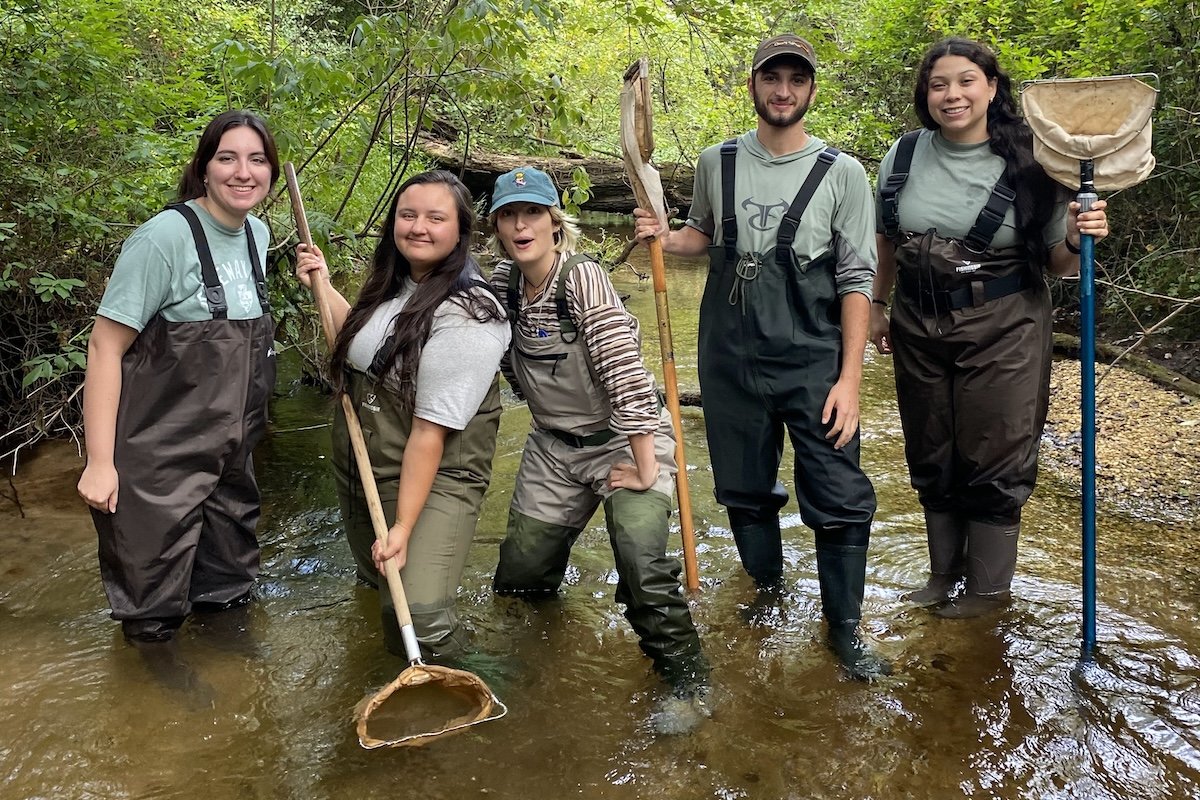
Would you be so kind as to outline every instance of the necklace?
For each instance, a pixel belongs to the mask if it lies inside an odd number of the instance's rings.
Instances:
[[[544,289],[548,283],[551,277],[555,274],[558,261],[558,257],[556,256],[554,262],[539,282],[535,286],[525,277],[525,293],[526,299],[530,301],[537,297]]]

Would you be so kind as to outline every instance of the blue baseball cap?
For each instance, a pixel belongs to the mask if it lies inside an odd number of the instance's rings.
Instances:
[[[516,202],[527,202],[556,207],[560,205],[558,192],[547,174],[530,166],[525,166],[514,169],[498,177],[495,183],[489,214],[506,205]]]

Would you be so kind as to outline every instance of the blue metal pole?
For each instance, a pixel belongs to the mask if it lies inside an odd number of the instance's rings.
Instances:
[[[1082,659],[1091,662],[1096,641],[1096,440],[1094,238],[1090,235],[1080,235],[1081,370],[1082,468],[1082,577],[1083,603]],[[1093,183],[1093,162],[1089,159],[1080,161],[1081,188],[1076,198],[1081,211],[1087,211],[1098,198]]]

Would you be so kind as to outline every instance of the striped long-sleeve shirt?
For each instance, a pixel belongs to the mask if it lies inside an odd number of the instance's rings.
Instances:
[[[659,425],[659,405],[653,378],[642,362],[640,350],[640,328],[638,320],[626,310],[606,271],[592,260],[574,266],[568,275],[565,288],[569,314],[580,331],[594,371],[607,395],[613,410],[609,428],[620,434],[653,433]],[[561,254],[551,277],[532,300],[526,300],[524,278],[520,278],[518,330],[528,336],[536,336],[538,329],[556,335],[560,330],[554,300],[559,267],[571,254]],[[513,262],[505,260],[495,266],[490,282],[501,297],[505,297]],[[522,390],[511,367],[511,348],[501,361],[501,372],[520,397]]]

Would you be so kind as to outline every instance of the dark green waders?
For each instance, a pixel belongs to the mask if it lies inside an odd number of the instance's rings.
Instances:
[[[417,637],[425,657],[440,659],[462,655],[469,643],[456,611],[456,598],[484,495],[490,480],[501,408],[497,377],[472,420],[463,431],[449,431],[431,493],[411,534],[405,566],[401,572]],[[394,522],[403,454],[412,426],[412,413],[402,410],[395,395],[362,373],[351,371],[347,390],[360,419],[387,524]],[[354,556],[359,576],[379,588],[381,622],[387,649],[398,656],[405,654],[390,595],[374,565],[370,552],[375,537],[352,453],[345,418],[339,407],[334,419],[333,448],[336,482],[348,542]]]
[[[864,647],[856,634],[865,582],[866,553],[876,501],[872,485],[859,466],[859,435],[839,451],[824,437],[830,425],[821,421],[822,409],[841,368],[840,302],[836,290],[832,255],[804,265],[796,264],[791,244],[800,219],[821,175],[805,183],[781,224],[777,248],[768,254],[737,254],[735,217],[723,219],[723,245],[709,247],[710,269],[701,305],[699,333],[699,377],[705,401],[705,422],[718,502],[726,507],[743,564],[760,588],[771,589],[781,581],[783,565],[778,513],[789,497],[778,477],[785,431],[795,450],[794,478],[802,519],[816,534],[817,563],[823,611],[830,627],[830,644],[850,676],[866,680],[891,671],[889,665]],[[723,208],[735,208],[732,194],[735,148],[723,146]]]
[[[212,321],[176,323],[155,315],[122,358],[122,390],[116,422],[114,462],[119,476],[119,498],[116,513],[91,512],[99,537],[100,572],[114,619],[120,620],[126,639],[145,642],[169,640],[191,611],[220,611],[249,601],[259,567],[259,549],[254,532],[260,515],[260,500],[251,453],[266,431],[268,401],[275,382],[274,327],[253,235],[247,221],[245,233],[263,315],[253,320],[227,320],[224,293],[198,219],[188,206],[176,206],[192,226]]]

